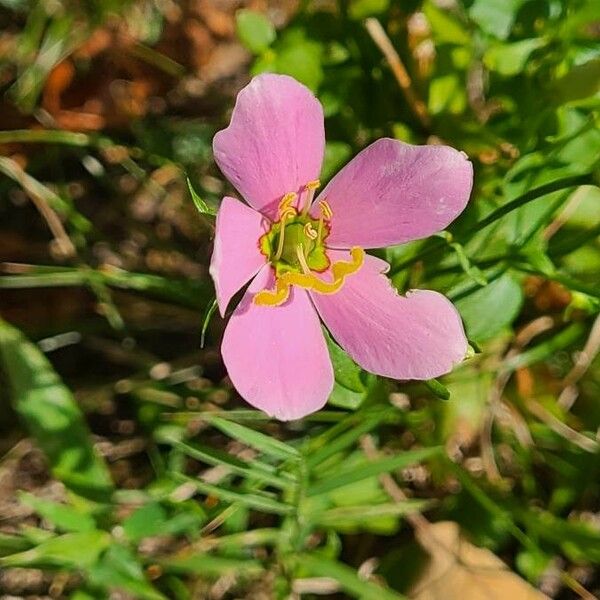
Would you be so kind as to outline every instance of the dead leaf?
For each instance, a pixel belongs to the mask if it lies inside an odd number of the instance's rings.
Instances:
[[[477,547],[467,541],[461,534],[458,524],[453,522],[441,522],[417,529],[416,535],[420,544],[430,556],[430,560],[409,593],[411,600],[550,600],[547,596],[540,592],[509,569],[507,565],[489,550]]]

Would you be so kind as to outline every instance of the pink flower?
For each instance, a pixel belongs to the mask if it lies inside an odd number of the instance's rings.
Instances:
[[[465,209],[472,186],[472,166],[463,153],[446,146],[414,146],[391,139],[380,139],[362,151],[334,177],[314,202],[325,146],[323,110],[319,102],[307,88],[288,76],[265,74],[254,78],[238,95],[230,125],[214,137],[214,153],[217,164],[248,204],[225,196],[217,216],[215,245],[210,268],[216,287],[218,306],[223,316],[233,295],[252,280],[226,328],[222,345],[222,356],[234,386],[250,404],[281,420],[297,419],[324,407],[334,383],[333,369],[319,320],[323,321],[335,339],[359,365],[370,372],[396,379],[430,379],[448,372],[466,355],[467,342],[458,312],[445,297],[433,291],[417,290],[400,297],[384,274],[390,267],[385,261],[366,254],[363,248],[378,248],[426,237],[445,228]]]

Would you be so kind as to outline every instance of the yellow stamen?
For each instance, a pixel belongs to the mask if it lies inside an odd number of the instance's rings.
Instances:
[[[305,215],[307,214],[309,210],[316,191],[320,186],[320,181],[319,179],[309,182],[305,185],[305,189],[307,193],[307,195],[303,210],[302,209],[302,214]]]
[[[290,192],[285,194],[279,204],[278,209],[279,219],[281,220],[284,215],[291,214],[296,215],[297,211],[292,205],[295,200],[296,200],[297,196],[297,192]]]
[[[262,290],[255,295],[253,300],[256,305],[263,306],[277,306],[283,304],[289,296],[289,289],[291,285],[296,285],[302,288],[324,294],[332,294],[340,290],[347,276],[359,270],[363,263],[365,254],[363,248],[355,247],[350,250],[352,261],[338,261],[331,266],[332,280],[329,282],[319,278],[309,271],[304,273],[288,272],[282,274],[277,280],[275,290]]]
[[[300,265],[302,269],[305,274],[310,274],[310,267],[308,266],[304,252],[303,244],[299,244],[296,248],[296,252]]]
[[[314,240],[318,238],[318,234],[315,230],[310,222],[305,224],[304,229],[304,234],[310,239]]]
[[[319,205],[321,209],[322,213],[327,220],[331,219],[333,215],[333,212],[328,202],[324,199],[319,201]]]
[[[326,200],[320,200],[319,205],[321,209],[321,214],[319,220],[317,238],[319,241],[322,239],[323,227],[325,217],[329,221],[333,215],[333,212],[330,206]]]
[[[284,195],[279,205],[278,210],[280,226],[278,245],[274,260],[280,260],[284,247],[285,225],[286,220],[297,215],[297,210],[293,207],[291,205],[297,197],[296,192],[291,192]]]

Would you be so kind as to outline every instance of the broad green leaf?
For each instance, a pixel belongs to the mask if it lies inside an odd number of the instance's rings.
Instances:
[[[55,537],[42,542],[32,549],[16,554],[0,558],[0,566],[9,567],[41,567],[75,569],[86,569],[92,566],[98,559],[100,555],[111,543],[111,538],[109,534],[103,531],[94,530],[87,532],[70,533]]]
[[[330,577],[335,579],[346,593],[356,598],[363,600],[402,600],[404,596],[387,588],[359,577],[358,573],[353,569],[344,564],[327,558],[319,554],[301,554],[296,557],[297,565],[311,577]]]
[[[430,83],[428,103],[430,112],[435,115],[446,112],[457,114],[462,113],[466,106],[466,95],[464,89],[464,83],[459,75],[455,73],[451,73],[435,77]]]
[[[325,493],[345,485],[370,477],[376,476],[403,468],[441,454],[442,450],[440,447],[433,447],[404,452],[396,456],[381,458],[376,461],[366,461],[362,466],[354,466],[349,469],[340,468],[334,474],[327,477],[312,484],[308,490],[307,495],[312,496]]]
[[[472,20],[480,26],[483,31],[500,39],[506,39],[510,33],[518,11],[524,2],[524,0],[476,0],[469,9],[469,13]]]
[[[62,382],[42,352],[16,329],[0,319],[0,354],[2,365],[10,384],[14,408],[24,421],[30,432],[49,460],[54,476],[78,494],[97,501],[106,501],[112,493],[112,484],[107,468],[93,448],[89,431],[82,414],[70,391]]]
[[[523,302],[523,292],[520,286],[510,274],[505,274],[499,278],[469,295],[455,302],[465,324],[468,337],[479,343],[492,338],[506,327],[510,326],[519,313]]]
[[[223,418],[209,415],[211,413],[205,413],[202,417],[212,425],[230,437],[239,441],[277,459],[284,460],[294,459],[299,457],[298,451],[290,445],[235,422],[229,421]]]
[[[466,27],[455,14],[447,10],[441,8],[432,0],[427,0],[422,7],[432,30],[434,38],[437,43],[447,43],[461,45],[466,45],[470,43],[471,39],[470,35]]]
[[[490,70],[495,71],[504,76],[511,76],[519,74],[523,69],[532,53],[536,50],[546,45],[546,41],[539,38],[532,38],[506,44],[496,44],[491,46],[485,53],[483,59],[485,64]]]
[[[600,58],[589,61],[583,64],[574,66],[571,71],[559,79],[553,86],[561,103],[581,100],[597,94],[600,90]]]
[[[244,46],[254,54],[261,54],[269,47],[276,37],[276,32],[274,26],[263,13],[248,9],[242,9],[237,11],[236,16],[236,29],[238,37]]]
[[[35,510],[40,516],[49,521],[58,529],[67,532],[82,532],[95,530],[96,526],[94,519],[88,514],[83,513],[72,506],[38,498],[31,494],[27,493],[22,493],[19,497],[20,501]]]
[[[333,389],[328,400],[328,404],[338,407],[354,411],[358,409],[363,404],[366,396],[364,392],[356,392],[347,388],[335,381]]]
[[[356,20],[360,20],[383,13],[389,8],[390,0],[350,0],[348,13],[350,18]]]

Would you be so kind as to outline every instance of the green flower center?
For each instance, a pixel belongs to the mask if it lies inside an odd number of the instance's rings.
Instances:
[[[269,232],[260,238],[260,250],[269,260],[274,267],[278,276],[286,272],[304,272],[304,261],[310,271],[323,272],[328,268],[330,263],[325,250],[325,241],[329,232],[329,226],[321,221],[312,218],[308,215],[300,214],[274,223]]]
[[[364,251],[359,247],[350,248],[350,260],[342,260],[331,264],[326,252],[325,243],[330,231],[329,222],[333,214],[331,208],[325,199],[319,201],[321,212],[320,219],[313,219],[309,213],[315,190],[320,185],[317,180],[304,185],[304,200],[298,198],[298,193],[292,192],[284,195],[279,205],[278,220],[272,224],[271,229],[259,239],[259,248],[275,269],[275,288],[271,290],[266,289],[256,293],[253,299],[254,304],[261,306],[279,306],[286,302],[289,296],[291,285],[322,294],[333,294],[340,290],[347,276],[351,275],[361,268],[364,260]],[[331,270],[329,278],[318,277],[315,272],[320,273]],[[298,200],[298,206],[292,206]]]

